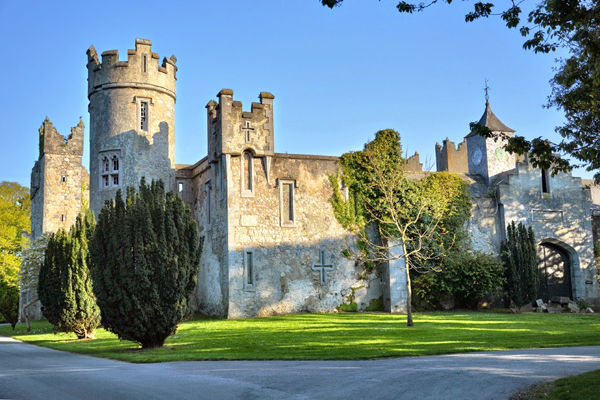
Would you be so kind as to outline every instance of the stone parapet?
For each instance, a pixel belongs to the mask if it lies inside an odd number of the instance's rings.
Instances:
[[[119,61],[118,50],[103,51],[100,61],[93,45],[87,50],[88,61],[87,65],[88,71],[88,98],[99,91],[117,88],[124,88],[129,87],[138,89],[153,90],[167,94],[176,100],[176,73],[177,69],[175,56],[164,58],[161,65],[159,65],[159,56],[151,51],[151,41],[144,39],[136,39],[136,50],[128,50],[128,61]]]

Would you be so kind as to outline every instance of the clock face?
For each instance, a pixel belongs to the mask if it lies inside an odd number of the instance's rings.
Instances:
[[[482,153],[481,149],[477,148],[474,152],[472,156],[472,160],[475,165],[479,165],[481,163],[482,157]]]
[[[495,151],[495,156],[497,160],[501,161],[505,161],[507,158],[507,154],[504,148],[500,147],[497,147]]]

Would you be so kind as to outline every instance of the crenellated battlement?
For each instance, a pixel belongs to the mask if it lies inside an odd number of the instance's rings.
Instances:
[[[436,142],[436,157],[437,171],[445,171],[455,173],[468,173],[468,158],[467,143],[466,139],[457,146],[447,138],[443,142],[443,146]]]
[[[87,65],[88,71],[88,98],[100,91],[115,88],[131,87],[142,89],[155,90],[169,95],[176,99],[176,75],[177,69],[175,56],[164,58],[160,65],[158,54],[152,52],[150,40],[137,38],[135,50],[128,50],[128,61],[119,61],[119,55],[118,50],[103,51],[99,60],[95,47],[91,46],[87,51],[88,61]]]
[[[213,162],[222,154],[238,155],[247,150],[251,151],[257,157],[270,156],[274,155],[273,108],[274,95],[267,92],[260,92],[259,97],[260,102],[252,102],[250,111],[244,111],[241,101],[233,100],[233,89],[223,89],[216,95],[219,99],[218,103],[212,100],[207,104],[208,140],[210,161]]]
[[[61,135],[47,117],[46,117],[39,130],[39,142],[40,158],[45,154],[55,154],[76,155],[81,156],[83,153],[83,147],[84,125],[82,120],[80,120],[77,126],[71,128],[71,134],[67,137]]]

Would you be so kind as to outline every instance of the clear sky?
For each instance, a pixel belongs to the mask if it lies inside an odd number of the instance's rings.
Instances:
[[[394,7],[398,0],[346,0],[343,6],[330,11],[317,0],[122,1],[32,1],[0,0],[0,120],[3,131],[0,162],[1,180],[16,181],[28,187],[31,169],[38,155],[38,129],[47,115],[64,136],[82,118],[88,132],[86,50],[93,44],[99,54],[107,50],[119,49],[120,60],[127,60],[127,49],[135,48],[135,38],[150,39],[159,57],[177,56],[176,163],[191,165],[207,154],[205,105],[223,88],[234,89],[234,99],[242,101],[246,111],[262,90],[274,93],[275,151],[282,153],[337,155],[361,148],[379,129],[393,128],[401,133],[404,151],[410,155],[417,151],[423,162],[435,165],[435,144],[448,137],[457,143],[468,133],[468,122],[477,121],[485,110],[484,79],[489,79],[491,109],[505,124],[526,137],[548,136],[558,140],[553,128],[563,121],[562,113],[541,108],[550,92],[549,82],[556,54],[540,55],[522,49],[523,37],[496,19],[465,23],[464,16],[473,3],[440,4],[415,15],[399,14]],[[86,137],[84,159],[87,167],[89,146]],[[579,171],[574,175],[592,177]]]

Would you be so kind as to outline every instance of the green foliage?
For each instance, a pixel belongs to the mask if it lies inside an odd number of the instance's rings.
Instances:
[[[359,221],[360,216],[356,212],[356,207],[354,197],[351,196],[346,200],[342,193],[340,186],[341,179],[342,180],[339,169],[335,174],[329,174],[329,180],[333,191],[333,195],[329,200],[333,207],[336,218],[341,225],[346,229],[352,230],[359,226],[363,226],[362,221]]]
[[[454,253],[463,252],[463,248],[467,246],[469,241],[464,225],[471,215],[472,202],[467,183],[457,175],[446,172],[438,172],[422,179],[419,183],[422,188],[422,194],[427,200],[427,207],[425,215],[419,222],[421,230],[425,230],[432,219],[436,221],[435,229],[425,240],[417,244],[425,247],[427,256],[422,258],[416,265],[417,270],[426,271],[442,268],[448,258],[456,257]]]
[[[552,91],[547,106],[561,109],[565,112],[566,122],[555,130],[564,138],[557,144],[541,137],[529,140],[519,136],[505,137],[508,141],[506,150],[520,154],[529,153],[530,162],[536,167],[556,171],[569,171],[571,167],[566,157],[560,157],[560,153],[569,155],[588,171],[595,171],[595,180],[600,183],[600,150],[597,144],[600,137],[600,104],[598,96],[600,89],[600,52],[598,29],[600,25],[600,0],[543,0],[536,4],[523,23],[520,2],[511,2],[504,10],[496,11],[494,3],[475,2],[473,11],[465,15],[465,21],[469,22],[498,15],[505,23],[508,28],[518,28],[522,36],[526,38],[523,47],[538,53],[548,53],[560,48],[567,50],[570,56],[557,60],[556,74],[551,81]],[[416,4],[401,0],[396,7],[399,12],[411,13],[424,10],[439,1],[435,0]],[[488,137],[494,136],[488,129],[473,122],[470,127],[479,133]],[[331,8],[341,5],[344,0],[321,0],[321,4]],[[440,2],[450,4],[453,0],[443,0]]]
[[[404,240],[409,253],[421,248],[410,261],[412,267],[418,270],[429,270],[440,265],[442,259],[450,249],[463,246],[467,240],[463,226],[471,214],[471,200],[467,184],[458,176],[444,172],[429,175],[419,181],[408,180],[404,174],[405,161],[402,157],[399,133],[392,130],[384,130],[376,133],[375,140],[367,144],[363,151],[345,153],[340,159],[343,175],[337,174],[330,177],[334,193],[331,200],[336,218],[345,228],[360,232],[363,239],[358,241],[357,246],[368,270],[372,270],[375,266],[371,260],[376,259],[364,228],[370,223],[376,223],[383,238],[400,238]],[[347,183],[351,194],[346,201],[340,193],[338,182],[342,179]]]
[[[17,286],[11,285],[5,282],[0,281],[0,315],[6,322],[10,323],[13,331],[18,321],[19,297],[19,290]]]
[[[106,203],[99,217],[98,225],[91,246],[94,286],[105,328],[115,333],[122,339],[138,342],[145,348],[161,347],[167,337],[175,333],[178,325],[186,313],[190,296],[195,286],[195,276],[199,268],[202,243],[198,238],[197,226],[189,209],[179,197],[170,192],[165,194],[164,184],[160,181],[148,185],[142,177],[139,191],[128,187],[126,202],[122,198],[119,190],[113,202]]]
[[[54,327],[55,332],[74,332],[79,339],[94,337],[95,330],[99,324],[99,310],[93,293],[89,267],[89,259],[88,242],[95,228],[94,217],[90,211],[86,210],[85,214],[78,215],[75,225],[67,232],[62,230],[50,235],[44,257],[44,261],[40,269],[38,287],[38,295],[42,305],[42,313]]]
[[[359,235],[357,259],[363,262],[367,271],[375,268],[374,261],[387,261],[390,257],[386,246],[396,244],[402,247],[402,255],[408,267],[420,271],[428,271],[438,268],[449,252],[464,245],[467,237],[462,228],[471,213],[471,201],[467,184],[455,175],[447,173],[431,174],[419,181],[409,180],[404,174],[405,160],[402,155],[399,133],[393,130],[381,130],[376,133],[374,140],[366,144],[362,151],[344,153],[339,160],[343,172],[330,177],[334,193],[330,200],[336,217],[341,224]],[[350,194],[347,201],[341,194],[338,183],[342,179],[347,184]],[[407,288],[410,294],[410,274],[407,268]],[[408,310],[408,325],[412,326],[410,304]]]
[[[439,271],[434,271],[417,277],[414,282],[415,295],[424,301],[428,309],[434,309],[445,298],[452,297],[455,302],[455,306],[459,308],[476,309],[479,302],[487,296],[503,286],[505,281],[504,274],[504,269],[501,263],[488,254],[477,252],[473,253],[467,252],[455,252],[448,256]]]
[[[539,279],[536,244],[532,227],[526,228],[520,221],[517,226],[513,220],[507,227],[507,241],[502,243],[501,254],[502,261],[505,267],[509,297],[514,305],[519,308],[526,304],[535,300],[539,287]]]
[[[0,281],[15,285],[18,281],[18,273],[20,262],[20,255],[22,248],[26,243],[26,238],[21,235],[22,231],[29,232],[30,226],[31,202],[29,196],[29,189],[22,186],[14,182],[4,181],[0,183]]]

